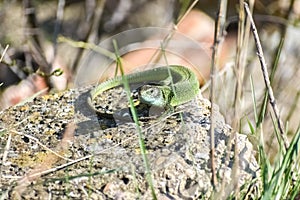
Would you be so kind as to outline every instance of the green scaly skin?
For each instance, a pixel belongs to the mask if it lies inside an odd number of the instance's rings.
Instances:
[[[189,69],[185,67],[176,65],[172,65],[168,66],[155,68],[148,70],[131,74],[125,75],[129,84],[139,84],[143,85],[140,90],[139,95],[140,101],[147,104],[155,106],[164,107],[173,107],[187,102],[193,99],[199,92],[199,83],[197,78],[195,74]],[[88,100],[90,106],[95,110],[92,104],[92,100],[97,96],[103,92],[110,89],[118,86],[123,85],[123,80],[121,75],[112,79],[106,81],[100,84],[90,92],[90,96]]]

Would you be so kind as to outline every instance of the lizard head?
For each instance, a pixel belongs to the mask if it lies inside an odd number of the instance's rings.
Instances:
[[[171,91],[170,87],[166,86],[165,86],[146,85],[142,86],[139,92],[139,97],[141,102],[146,104],[160,107],[164,107],[168,105],[170,102]]]

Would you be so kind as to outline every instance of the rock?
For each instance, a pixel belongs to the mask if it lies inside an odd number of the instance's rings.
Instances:
[[[127,104],[122,88],[112,89],[99,96],[99,104],[103,113],[97,114],[85,104],[90,87],[39,97],[23,105],[10,108],[0,113],[1,149],[1,172],[0,191],[5,198],[17,198],[44,199],[50,197],[56,199],[76,198],[85,199],[152,199],[152,194],[146,176],[145,165],[141,153],[137,128],[127,111]],[[149,114],[154,116],[147,117],[148,112],[144,113],[145,107],[136,106],[141,119],[141,129],[144,137],[154,190],[158,199],[190,199],[209,198],[212,193],[211,176],[210,145],[210,102],[199,95],[196,99],[176,108],[173,114],[164,115],[157,120],[156,111]],[[237,138],[238,166],[234,166],[234,138],[230,136],[234,133],[225,122],[219,111],[215,109],[214,114],[216,119],[215,138],[215,163],[218,180],[217,190],[221,189],[223,179],[226,188],[225,195],[229,195],[236,187],[240,187],[248,181],[253,180],[259,175],[258,166],[254,156],[252,146],[245,135],[236,133]],[[77,128],[75,132],[65,129],[69,123],[77,123]],[[57,152],[61,157],[56,156],[52,151]]]

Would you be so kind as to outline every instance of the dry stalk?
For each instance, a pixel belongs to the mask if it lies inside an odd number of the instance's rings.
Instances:
[[[220,0],[218,3],[219,6],[218,10],[218,14],[216,18],[214,36],[214,43],[212,49],[212,57],[210,77],[211,82],[210,93],[210,98],[211,106],[210,111],[211,115],[210,140],[210,151],[211,169],[212,175],[211,180],[213,188],[215,189],[218,183],[217,182],[216,172],[215,159],[214,161],[215,155],[215,139],[214,141],[215,135],[214,136],[215,122],[214,109],[215,96],[214,92],[215,88],[215,82],[216,70],[218,54],[219,45],[224,34],[225,20],[225,18],[227,10],[227,0],[222,1]]]
[[[264,79],[265,84],[267,88],[269,101],[275,115],[275,116],[280,134],[283,141],[286,149],[289,147],[289,143],[286,137],[284,126],[280,117],[279,110],[277,106],[269,78],[269,75],[267,69],[267,65],[264,56],[262,48],[260,41],[255,24],[251,13],[249,7],[247,3],[243,3],[247,14],[250,20],[251,25],[251,29],[254,37],[255,43],[257,50],[257,55],[259,59],[261,66],[261,68]]]

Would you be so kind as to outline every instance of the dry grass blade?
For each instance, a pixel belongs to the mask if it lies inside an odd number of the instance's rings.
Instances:
[[[11,132],[8,136],[8,139],[7,139],[3,154],[2,160],[2,164],[4,164],[5,165],[8,153],[10,148],[12,136],[12,134]]]
[[[57,9],[55,25],[54,32],[53,50],[53,57],[51,62],[53,66],[53,63],[57,54],[57,39],[59,32],[60,34],[61,29],[61,25],[63,20],[64,14],[65,0],[59,0],[58,2]]]
[[[1,63],[9,47],[9,45],[6,45],[5,49],[4,49],[0,59],[0,63]]]
[[[285,148],[287,149],[289,146],[289,144],[285,134],[285,129],[279,114],[279,110],[277,106],[273,92],[273,90],[271,86],[267,69],[267,65],[264,56],[262,48],[260,41],[255,24],[251,13],[249,7],[247,3],[244,3],[244,6],[251,23],[251,27],[255,42],[255,43],[257,50],[257,55],[259,59],[261,66],[262,71],[266,87],[267,87],[269,100],[275,115],[282,140],[284,141]]]
[[[211,73],[211,77],[210,80],[211,82],[210,93],[211,109],[210,107],[211,115],[210,140],[211,140],[210,144],[211,152],[210,158],[211,162],[211,170],[212,174],[211,181],[214,188],[215,188],[217,184],[216,170],[215,161],[214,163],[215,147],[214,135],[215,127],[215,121],[213,113],[214,107],[215,91],[214,93],[215,78],[216,74],[215,72],[217,64],[218,53],[219,45],[220,42],[222,37],[224,36],[225,18],[227,10],[227,1],[219,1],[218,5],[219,5],[218,13],[217,18],[215,24],[214,43],[212,49]]]

